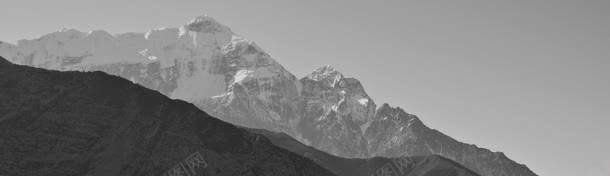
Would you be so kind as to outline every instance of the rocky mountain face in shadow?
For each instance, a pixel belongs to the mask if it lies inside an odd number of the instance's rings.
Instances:
[[[322,166],[339,175],[350,176],[388,176],[392,175],[397,176],[478,176],[479,174],[451,160],[438,155],[420,156],[406,156],[394,158],[389,158],[377,157],[364,159],[352,158],[340,158],[318,150],[312,147],[304,145],[286,134],[256,129],[249,129],[254,133],[263,135],[272,141],[275,145],[311,159]]]
[[[178,28],[164,28],[141,33],[110,34],[103,31],[82,32],[72,29],[67,29],[45,35],[35,40],[22,40],[14,44],[0,43],[0,54],[13,63],[55,70],[70,70],[101,71],[121,77],[175,99],[187,101],[215,117],[237,125],[286,133],[303,143],[336,156],[354,158],[418,156],[437,155],[453,160],[483,175],[496,176],[523,176],[536,175],[524,165],[517,163],[501,153],[458,141],[423,124],[417,116],[407,113],[403,109],[385,104],[378,106],[367,94],[362,84],[357,79],[344,77],[342,73],[329,66],[319,68],[302,78],[298,79],[253,42],[236,35],[227,27],[207,16],[199,16]]]
[[[51,71],[12,64],[0,57],[0,128],[0,175],[20,176],[41,175],[117,176],[122,175],[136,176],[153,175],[180,176],[209,175],[335,175],[311,161],[311,160],[275,146],[267,138],[209,116],[191,104],[180,100],[172,100],[155,91],[147,89],[124,79],[101,72],[85,72],[73,71],[67,72]]]

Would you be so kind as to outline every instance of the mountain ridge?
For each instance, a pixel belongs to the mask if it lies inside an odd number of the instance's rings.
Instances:
[[[407,113],[401,109],[393,109],[385,104],[377,108],[374,101],[367,95],[361,83],[356,79],[343,77],[343,74],[334,74],[334,79],[311,79],[306,76],[298,79],[251,41],[245,39],[228,30],[216,30],[214,22],[197,23],[198,17],[179,28],[164,28],[143,33],[132,33],[108,35],[86,35],[82,38],[58,35],[59,39],[48,38],[28,41],[20,41],[18,45],[0,44],[0,54],[7,56],[11,62],[50,69],[61,70],[98,70],[122,77],[176,99],[181,99],[195,104],[201,109],[226,121],[243,126],[266,129],[286,133],[304,143],[333,154],[344,157],[400,156],[438,154],[454,160],[484,175],[535,175],[532,171],[517,163],[489,150],[461,143],[437,131],[432,131],[415,116]],[[188,26],[193,21],[202,26],[194,27]],[[498,158],[508,163],[497,162]],[[395,119],[417,119],[403,121]],[[90,47],[84,49],[80,46]]]

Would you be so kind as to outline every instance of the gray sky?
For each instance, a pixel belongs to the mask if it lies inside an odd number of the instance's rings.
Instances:
[[[323,65],[330,64],[349,77],[358,78],[378,105],[384,102],[405,108],[408,112],[419,116],[427,125],[464,142],[503,152],[512,159],[528,166],[539,175],[589,175],[584,172],[601,163],[610,171],[610,159],[603,157],[610,154],[610,34],[610,0],[521,0],[501,1],[497,0],[395,1],[300,1],[216,1],[194,0],[176,2],[167,0],[130,0],[128,4],[122,0],[91,1],[87,0],[22,0],[4,3],[0,15],[0,40],[11,43],[23,38],[30,39],[64,28],[74,28],[84,31],[102,29],[112,33],[141,32],[162,27],[178,27],[197,15],[206,14],[231,27],[234,32],[254,41],[299,78]]]

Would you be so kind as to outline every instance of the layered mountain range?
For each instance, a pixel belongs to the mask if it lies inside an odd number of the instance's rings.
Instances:
[[[151,175],[184,176],[207,175],[286,175],[317,176],[321,175],[364,176],[374,175],[429,176],[449,175],[456,176],[479,176],[476,173],[455,162],[438,155],[411,157],[359,159],[346,159],[334,156],[305,145],[282,133],[238,127],[211,117],[193,105],[180,100],[172,100],[161,94],[121,78],[100,72],[87,73],[75,71],[66,72],[52,71],[13,64],[0,57],[0,123],[0,175],[18,176],[47,175],[128,176]]]
[[[264,130],[250,129],[253,133],[264,135],[275,145],[311,159],[318,164],[339,175],[350,176],[355,176],[359,175],[366,176],[421,176],[477,176],[478,174],[471,170],[466,168],[460,164],[439,155],[417,156],[405,156],[393,158],[388,158],[378,157],[361,159],[351,158],[347,159],[334,156],[316,149],[310,146],[306,146],[293,138],[283,133],[277,133]]]
[[[49,71],[37,68],[14,65],[0,57],[0,132],[0,175],[15,176],[134,176],[155,175],[178,176],[205,175],[335,175],[308,159],[274,145],[266,138],[212,117],[190,104],[180,100],[172,100],[155,91],[150,90],[118,77],[99,72],[85,73],[75,71],[69,72]]]
[[[66,29],[45,35],[37,39],[19,41],[15,44],[0,43],[0,55],[17,64],[63,71],[73,70],[90,71],[101,71],[124,78],[145,87],[159,92],[173,99],[180,99],[194,104],[211,115],[240,126],[263,129],[285,133],[305,144],[334,155],[349,158],[390,157],[439,155],[450,159],[484,175],[536,175],[524,165],[516,163],[501,153],[457,141],[442,133],[426,126],[414,115],[406,113],[403,109],[385,104],[378,106],[367,94],[358,79],[344,77],[341,73],[330,66],[324,66],[299,79],[284,68],[253,42],[237,35],[226,26],[207,16],[199,16],[178,28],[163,28],[143,33],[110,34],[104,31],[81,32],[74,29]]]

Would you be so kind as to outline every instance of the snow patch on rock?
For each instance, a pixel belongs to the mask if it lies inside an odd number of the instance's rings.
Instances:
[[[245,79],[249,77],[253,77],[253,74],[251,74],[255,71],[245,70],[241,70],[237,71],[234,77],[234,83],[240,83]]]
[[[367,106],[369,99],[367,98],[361,98],[363,99],[359,99],[358,101],[361,105],[366,106]]]

